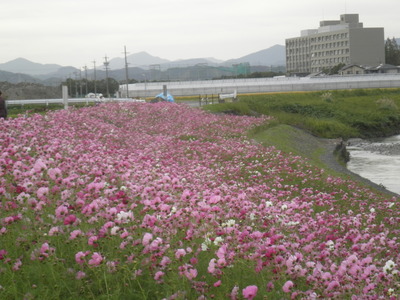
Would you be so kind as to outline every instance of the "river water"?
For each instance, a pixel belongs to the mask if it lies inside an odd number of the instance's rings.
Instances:
[[[347,164],[347,168],[351,171],[377,184],[383,185],[388,190],[400,194],[400,135],[380,139],[368,140],[354,139],[350,140],[347,149],[350,153],[350,160]]]

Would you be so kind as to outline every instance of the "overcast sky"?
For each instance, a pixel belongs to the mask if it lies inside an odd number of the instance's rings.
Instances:
[[[273,1],[261,0],[77,0],[1,0],[0,27],[0,64],[21,57],[40,63],[55,63],[65,66],[69,65],[79,68],[93,65],[94,59],[100,66],[106,54],[109,58],[123,57],[124,45],[130,54],[145,51],[152,55],[171,60],[205,57],[212,57],[223,60],[236,58],[268,48],[276,44],[285,45],[285,38],[300,36],[300,30],[317,28],[321,20],[339,19],[340,15],[346,13],[358,13],[365,27],[385,27],[385,37],[400,37],[399,0],[279,0]]]

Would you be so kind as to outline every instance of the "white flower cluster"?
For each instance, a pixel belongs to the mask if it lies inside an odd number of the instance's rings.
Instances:
[[[333,251],[335,249],[335,245],[333,241],[332,240],[328,240],[326,243],[326,247],[327,246],[329,250]]]
[[[393,273],[397,274],[397,270],[392,270],[395,268],[396,264],[392,260],[388,260],[385,264],[385,266],[383,268],[384,273],[386,274],[390,273],[389,272],[393,274]]]
[[[125,211],[120,211],[117,215],[117,220],[118,220],[124,223],[127,223],[133,219],[133,215],[132,211],[124,212]]]
[[[236,223],[237,222],[233,219],[230,219],[226,222],[221,224],[222,227],[233,227]]]
[[[202,251],[206,251],[208,250],[210,245],[212,244],[211,240],[207,237],[206,237],[204,242],[201,245],[201,247]]]
[[[221,237],[219,236],[215,238],[213,242],[207,237],[206,237],[204,242],[201,245],[202,252],[203,251],[207,251],[212,244],[218,246],[225,240]]]

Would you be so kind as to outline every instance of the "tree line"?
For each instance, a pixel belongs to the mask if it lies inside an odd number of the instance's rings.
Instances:
[[[103,96],[108,97],[112,97],[119,89],[120,84],[116,79],[112,78],[97,80],[89,80],[83,79],[77,80],[69,78],[61,84],[67,86],[69,95],[76,98],[80,98],[83,97],[89,93],[103,94]],[[133,83],[132,81],[128,83]]]
[[[386,64],[394,65],[396,66],[400,66],[400,48],[395,38],[393,37],[392,39],[388,38],[387,39],[385,43],[385,60]]]

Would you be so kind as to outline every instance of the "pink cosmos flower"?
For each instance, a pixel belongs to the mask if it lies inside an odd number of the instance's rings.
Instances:
[[[198,273],[197,269],[193,268],[188,268],[184,273],[185,276],[190,280],[192,280],[197,277]]]
[[[47,172],[49,176],[52,180],[56,180],[58,175],[59,177],[61,174],[61,170],[58,168],[51,168],[47,170]]]
[[[247,286],[247,287],[243,289],[242,293],[244,298],[247,299],[251,300],[256,296],[258,291],[258,287],[254,285],[250,285],[252,286]]]
[[[71,214],[67,216],[64,219],[64,225],[70,225],[74,223],[77,219],[75,215],[73,214]]]
[[[208,272],[212,274],[214,274],[216,270],[215,265],[216,267],[216,259],[214,258],[210,260],[208,268]]]
[[[47,167],[45,163],[40,159],[38,159],[35,163],[33,167],[34,172],[39,172],[43,169],[47,169]]]
[[[155,273],[154,279],[158,282],[162,282],[162,278],[165,274],[164,272],[160,271],[159,271]]]
[[[79,251],[81,252],[76,253],[75,256],[75,260],[78,264],[82,264],[81,265],[85,263],[85,259],[84,261],[85,256],[86,256],[90,253],[89,251],[85,252]]]
[[[83,234],[83,232],[82,231],[78,229],[79,230],[75,230],[70,233],[70,235],[69,239],[72,240],[78,237],[78,236],[82,236]]]
[[[150,241],[153,239],[153,235],[150,233],[145,233],[143,237],[142,242],[143,246],[145,246],[149,245]]]
[[[98,265],[103,261],[103,257],[98,252],[94,252],[91,258],[88,262],[89,265],[97,266]]]
[[[85,272],[82,271],[78,271],[76,274],[75,278],[79,280],[85,277],[86,277],[86,276]]]
[[[337,287],[339,287],[339,283],[335,280],[332,281],[328,284],[327,289],[328,291],[332,290]]]
[[[36,193],[38,198],[42,200],[44,199],[45,195],[47,195],[49,192],[49,188],[47,187],[40,187],[37,191]]]
[[[65,216],[66,216],[68,212],[68,208],[64,205],[60,205],[55,211],[56,217],[60,219],[61,219]]]
[[[54,248],[50,247],[48,243],[43,243],[40,249],[40,257],[45,258],[43,257],[48,257],[53,251],[54,253]]]
[[[293,282],[289,280],[290,281],[288,281],[283,285],[282,289],[285,293],[289,293],[291,288],[295,285],[294,284]]]
[[[175,252],[175,256],[178,260],[179,259],[184,256],[186,255],[186,251],[183,249],[179,249]]]
[[[95,242],[99,239],[98,238],[97,236],[91,236],[90,238],[89,236],[88,243],[88,244],[92,246],[96,247],[99,245]]]
[[[54,236],[63,231],[57,226],[53,227],[49,230],[49,231],[48,235],[50,236]]]
[[[13,271],[15,271],[19,270],[22,265],[22,261],[19,259],[17,259],[12,268]]]
[[[2,249],[0,251],[0,260],[3,260],[5,256],[6,256],[8,252],[6,250]]]
[[[230,294],[230,299],[233,300],[237,300],[238,298],[239,288],[238,286],[234,286]]]
[[[167,265],[171,263],[171,261],[169,257],[165,256],[164,256],[161,261],[160,264],[161,266],[165,268]]]
[[[219,280],[212,285],[215,287],[219,287],[221,284],[222,283],[221,280]]]

